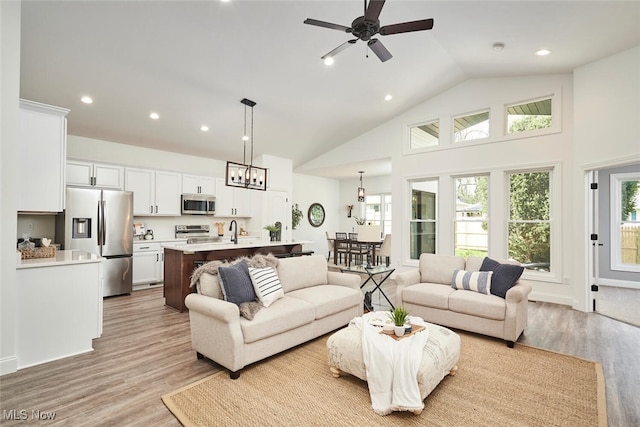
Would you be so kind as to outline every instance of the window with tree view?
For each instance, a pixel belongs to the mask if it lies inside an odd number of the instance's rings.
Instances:
[[[454,226],[455,255],[464,257],[473,256],[487,256],[488,252],[488,176],[467,176],[455,178],[456,204]]]
[[[436,215],[438,180],[425,180],[423,181],[416,181],[411,183],[411,208],[410,231],[410,259],[418,259],[421,253],[436,254]]]
[[[507,114],[507,132],[508,134],[525,132],[540,129],[550,128],[552,124],[552,101],[550,97],[546,99],[515,105],[507,106],[506,110]]]
[[[509,257],[521,262],[528,270],[551,271],[551,225],[550,221],[551,197],[551,171],[537,171],[533,172],[509,173],[509,202],[508,245]]]

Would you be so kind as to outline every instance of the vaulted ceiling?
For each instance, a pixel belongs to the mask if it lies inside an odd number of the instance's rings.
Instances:
[[[433,30],[378,37],[394,57],[383,64],[360,40],[337,55],[333,66],[325,66],[320,57],[351,38],[343,32],[302,24],[307,17],[347,26],[364,11],[363,1],[208,1],[137,1],[22,1],[21,98],[70,108],[67,130],[70,134],[186,154],[237,161],[242,159],[243,107],[239,100],[246,97],[256,102],[254,117],[255,155],[263,153],[293,159],[295,168],[468,78],[565,73],[587,63],[640,44],[640,1],[417,1],[387,0],[380,15],[381,26],[432,17],[435,22]],[[552,54],[541,58],[533,54],[539,48],[549,48]],[[322,173],[339,178],[347,173],[338,169]],[[84,94],[93,97],[93,104],[85,105],[79,100]],[[354,161],[352,172],[367,167]],[[159,113],[159,120],[149,119],[151,111]],[[505,44],[502,50],[492,49],[496,42]],[[390,101],[383,100],[386,94],[394,96]]]

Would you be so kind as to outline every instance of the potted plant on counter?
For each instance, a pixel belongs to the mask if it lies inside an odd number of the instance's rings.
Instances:
[[[407,324],[409,313],[410,312],[403,307],[399,306],[389,311],[389,316],[394,324],[394,331],[395,335],[399,337],[405,335],[405,330],[408,326]]]
[[[280,230],[280,226],[279,226],[275,224],[269,224],[262,227],[266,230],[269,231],[270,239],[272,241],[276,241],[277,236],[277,232]]]

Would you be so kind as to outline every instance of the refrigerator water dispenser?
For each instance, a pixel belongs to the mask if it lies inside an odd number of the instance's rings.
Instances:
[[[72,239],[87,238],[91,238],[91,218],[72,218]]]

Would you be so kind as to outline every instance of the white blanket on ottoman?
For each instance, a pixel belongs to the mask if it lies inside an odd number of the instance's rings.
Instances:
[[[380,324],[388,320],[387,312],[371,312],[352,320],[361,331],[363,356],[366,369],[367,379],[373,410],[380,415],[386,415],[394,411],[409,411],[420,414],[424,407],[417,381],[417,375],[428,336],[428,330],[425,329],[409,337],[397,340],[385,334],[380,334],[381,328],[372,324]],[[426,325],[420,317],[410,317],[411,323],[417,325]]]

